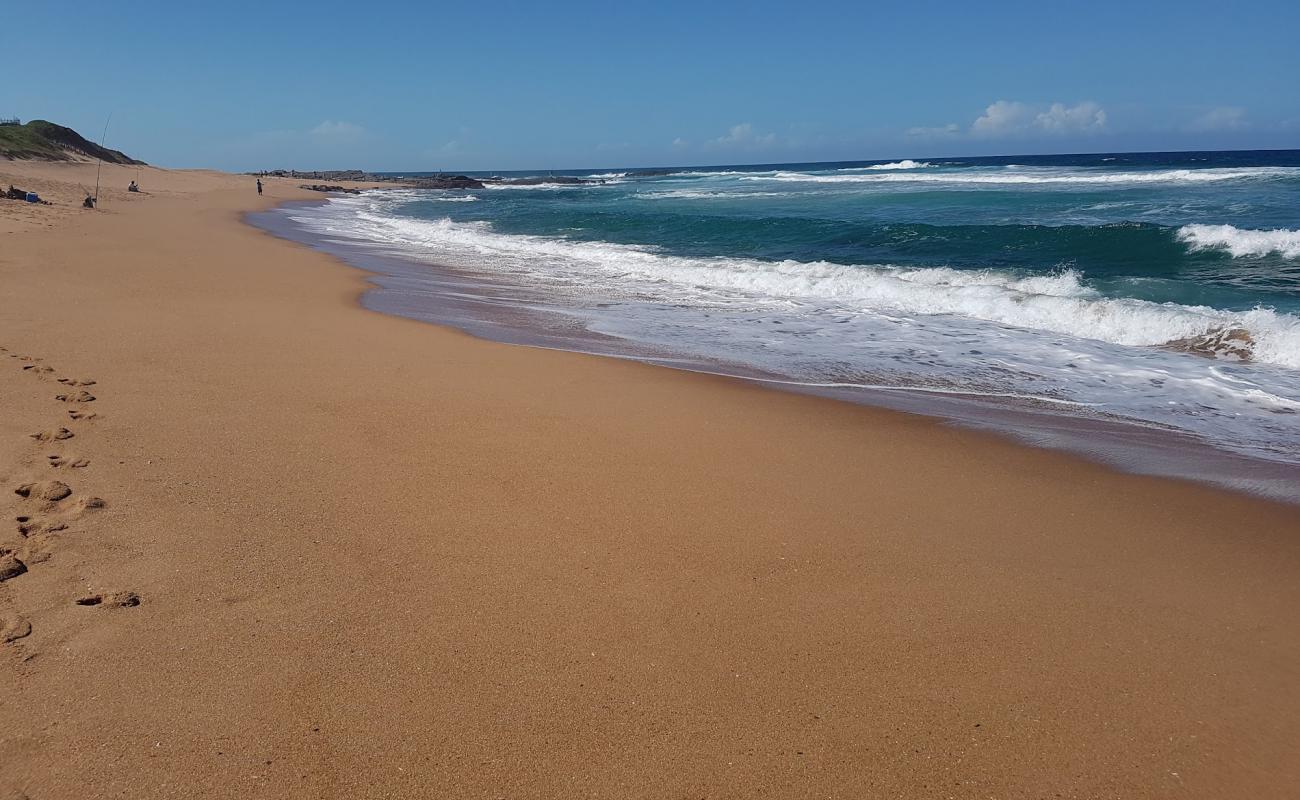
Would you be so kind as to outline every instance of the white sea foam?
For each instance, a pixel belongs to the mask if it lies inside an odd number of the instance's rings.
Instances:
[[[930,163],[926,162],[920,162],[909,159],[905,159],[901,161],[875,165],[864,168],[870,170],[875,170],[879,171],[886,170],[902,170],[926,168],[934,166]]]
[[[1262,230],[1240,229],[1230,225],[1191,224],[1178,229],[1178,238],[1194,250],[1214,249],[1227,251],[1234,257],[1262,256],[1276,253],[1286,258],[1300,258],[1300,230],[1277,229],[1273,230]]]
[[[768,175],[743,176],[742,180],[763,181],[767,180],[804,183],[892,183],[1001,184],[1089,184],[1210,183],[1230,181],[1300,178],[1300,168],[1274,167],[1231,169],[1186,169],[1116,172],[1052,169],[1014,169],[1008,168],[992,170],[964,170],[942,173],[889,172],[881,174],[821,174],[781,171]]]
[[[883,265],[848,266],[826,262],[767,261],[733,258],[694,258],[662,254],[646,247],[535,236],[499,234],[488,223],[417,219],[359,210],[349,224],[356,236],[413,251],[432,252],[442,258],[466,257],[479,269],[506,272],[521,279],[605,287],[609,292],[648,291],[673,302],[713,305],[737,302],[830,304],[856,312],[916,316],[951,315],[989,323],[1129,346],[1147,347],[1194,339],[1227,329],[1244,329],[1253,341],[1251,356],[1257,361],[1300,370],[1300,317],[1263,308],[1235,311],[1099,295],[1073,271],[1031,276],[998,270],[959,270],[946,267],[906,268]]]
[[[463,195],[459,196],[435,196],[429,199],[439,202],[475,202],[479,200],[478,196],[470,195]]]

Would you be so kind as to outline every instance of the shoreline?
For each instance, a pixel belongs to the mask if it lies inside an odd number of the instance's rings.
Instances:
[[[902,386],[812,383],[781,374],[760,372],[737,363],[709,359],[596,333],[572,321],[543,295],[532,296],[531,289],[384,249],[374,242],[337,236],[327,238],[288,218],[293,208],[328,205],[329,197],[287,203],[246,215],[245,223],[276,236],[326,254],[366,273],[369,288],[358,296],[358,304],[369,310],[451,328],[488,341],[632,361],[697,374],[743,381],[757,386],[939,420],[967,430],[989,432],[1015,444],[1060,453],[1122,473],[1189,482],[1268,501],[1300,505],[1300,465],[1235,453],[1204,441],[1189,432],[1122,417],[1061,412],[1039,406],[1046,400],[1027,396],[1014,403],[981,392]]]
[[[0,620],[28,622],[31,633],[0,646],[9,694],[0,709],[0,792],[33,796],[352,796],[707,797],[1279,796],[1300,780],[1293,754],[1300,732],[1299,546],[1296,508],[1184,482],[1137,476],[924,418],[625,361],[497,344],[452,329],[357,309],[369,281],[357,267],[243,224],[242,213],[306,194],[278,181],[259,199],[241,176],[147,170],[144,198],[111,198],[104,212],[71,215],[0,238],[0,347],[0,475],[10,487],[58,478],[73,494],[44,502],[6,492],[8,514],[67,521],[66,529],[6,534],[28,571],[0,583]],[[74,185],[80,168],[0,164],[0,172]],[[58,377],[93,380],[94,401],[65,401]],[[76,436],[39,442],[29,435],[63,426]],[[140,605],[113,607],[129,591]]]

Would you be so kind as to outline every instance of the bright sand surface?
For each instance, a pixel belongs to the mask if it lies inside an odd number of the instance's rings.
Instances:
[[[1276,798],[1300,796],[1300,510],[1194,485],[1130,475],[924,419],[622,361],[503,345],[360,309],[363,273],[240,223],[240,213],[308,194],[278,180],[259,199],[249,177],[142,169],[143,196],[121,191],[137,170],[106,166],[101,210],[73,208],[94,166],[0,163],[0,183],[35,188],[64,205],[32,207],[0,200],[0,475],[5,489],[1,566],[28,570],[0,583],[0,617],[6,637],[31,632],[0,647],[0,797],[481,798],[1102,798]],[[73,438],[33,440],[65,427]]]

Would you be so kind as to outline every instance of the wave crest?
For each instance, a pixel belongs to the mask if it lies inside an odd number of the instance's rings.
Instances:
[[[865,168],[871,170],[898,170],[928,168],[934,166],[930,163],[926,162],[920,162],[909,159],[905,159],[900,161],[874,165]]]
[[[1192,251],[1214,249],[1228,251],[1234,258],[1263,256],[1276,252],[1285,258],[1300,258],[1300,230],[1277,229],[1273,230],[1262,230],[1240,229],[1230,225],[1191,224],[1181,227],[1177,233],[1178,239],[1188,245]]]

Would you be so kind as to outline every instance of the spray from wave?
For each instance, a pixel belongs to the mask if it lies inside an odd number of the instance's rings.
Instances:
[[[874,165],[865,168],[867,169],[880,171],[887,170],[895,170],[918,169],[932,167],[933,165],[927,162],[920,162],[909,159],[905,159],[900,161]]]
[[[1260,230],[1240,229],[1230,225],[1193,224],[1184,226],[1178,230],[1177,237],[1193,250],[1225,250],[1235,258],[1266,256],[1275,253],[1285,258],[1300,258],[1300,230]]]

